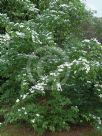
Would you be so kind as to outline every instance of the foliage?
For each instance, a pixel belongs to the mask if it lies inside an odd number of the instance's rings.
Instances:
[[[91,19],[87,20],[81,24],[81,28],[83,32],[83,38],[89,39],[93,38],[97,38],[99,42],[101,42],[102,44],[102,32],[101,34],[102,30],[102,18],[94,17],[95,16],[90,16],[90,18]]]
[[[0,105],[2,110],[7,104],[8,106],[7,111],[3,113],[5,113],[5,119],[4,124],[17,122],[24,121],[35,129],[38,133],[43,134],[46,130],[55,131],[65,129],[69,129],[70,124],[73,124],[85,122],[90,122],[100,130],[102,115],[101,117],[102,93],[102,46],[96,39],[86,40],[88,39],[82,41],[79,37],[81,36],[80,25],[83,21],[84,22],[89,12],[85,10],[84,4],[79,1],[81,0],[62,0],[51,0],[47,2],[43,0],[44,1],[16,0],[1,0],[0,3],[2,6],[0,16],[0,23],[2,32],[0,36],[0,77],[6,80],[1,81],[0,92]],[[5,1],[7,5],[5,8]],[[93,106],[97,105],[95,109]]]

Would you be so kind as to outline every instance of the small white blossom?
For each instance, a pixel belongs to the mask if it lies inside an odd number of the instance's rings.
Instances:
[[[7,33],[6,32],[5,38],[6,40],[10,40],[10,35]]]
[[[24,114],[27,115],[27,112],[25,110]]]
[[[28,94],[24,94],[22,97],[22,99],[25,99],[26,98]]]
[[[36,114],[37,117],[41,116],[39,115],[41,114]]]
[[[23,96],[24,95],[20,95],[21,99]]]
[[[98,120],[98,124],[101,125],[102,124],[101,120]]]
[[[89,43],[91,41],[88,39],[86,39],[81,42],[84,42]]]
[[[100,129],[99,125],[98,127],[97,125],[97,129]]]
[[[63,63],[62,65],[61,65],[57,67],[63,69],[64,67]]]
[[[100,94],[99,97],[102,98],[102,94]]]
[[[1,125],[2,125],[1,121],[0,124]]]
[[[35,123],[35,119],[32,119],[31,122],[34,123]]]
[[[35,92],[35,90],[29,89],[30,92],[33,93]]]
[[[62,88],[60,83],[55,84],[57,85],[57,89],[58,91],[62,91]]]
[[[99,45],[102,44],[95,38],[91,39],[94,41]]]
[[[58,72],[62,72],[64,70],[62,69],[58,69]]]
[[[20,102],[19,98],[18,100],[17,98],[16,103]]]
[[[25,34],[21,32],[18,32],[17,30],[16,34],[18,37],[23,38],[25,37]]]
[[[90,69],[90,67],[88,66],[84,69],[86,69],[86,73],[89,73]]]
[[[22,111],[20,110],[22,109],[18,109],[18,112]]]
[[[41,80],[46,81],[48,80],[48,76],[43,76],[42,75]]]
[[[33,93],[38,90],[38,91],[42,91],[40,92],[45,93],[44,90],[44,86],[48,85],[47,84],[43,82],[37,84],[36,85],[31,87],[29,90],[32,94]]]
[[[25,110],[25,107],[22,107],[22,110]]]
[[[87,81],[87,83],[91,83],[91,81]]]
[[[20,28],[23,28],[25,26],[22,24],[20,24]]]
[[[75,108],[78,108],[78,106],[75,106]]]
[[[58,73],[52,73],[51,71],[50,75],[52,76],[56,76],[54,77],[58,76]]]

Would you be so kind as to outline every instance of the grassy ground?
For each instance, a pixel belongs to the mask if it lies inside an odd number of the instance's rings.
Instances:
[[[102,135],[97,132],[93,131],[92,129],[87,127],[83,128],[76,128],[78,127],[75,128],[69,132],[65,132],[55,133],[51,134],[53,133],[47,133],[42,136],[102,136]],[[9,126],[5,128],[4,127],[1,131],[0,129],[0,136],[36,136],[38,135],[34,134],[34,131],[28,128],[24,128],[26,127],[22,128],[17,126]]]

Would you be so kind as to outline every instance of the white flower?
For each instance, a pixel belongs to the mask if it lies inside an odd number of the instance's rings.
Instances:
[[[37,114],[35,115],[38,117],[41,115]]]
[[[20,102],[19,98],[18,100],[17,98],[16,103]]]
[[[10,40],[10,35],[7,33],[6,32],[5,38],[6,40]]]
[[[97,87],[100,85],[98,84],[93,85],[96,87]]]
[[[102,98],[102,94],[100,94],[99,97]]]
[[[62,72],[64,70],[62,69],[58,69],[59,72]]]
[[[64,67],[64,65],[61,65],[57,67],[63,69]]]
[[[20,28],[23,28],[25,26],[22,24],[20,24]]]
[[[91,81],[87,81],[87,83],[91,83]]]
[[[97,89],[98,92],[102,91],[100,90],[102,89]]]
[[[97,119],[97,117],[93,115],[93,117],[92,115],[93,119]]]
[[[31,93],[34,93],[35,91],[36,90],[29,89]]]
[[[43,82],[40,83],[36,84],[36,85],[31,87],[29,90],[32,94],[33,93],[37,90],[43,92],[41,93],[45,93],[44,90],[44,86],[46,85],[48,85]]]
[[[51,76],[56,76],[56,74],[54,73],[50,73]]]
[[[27,96],[27,94],[24,94],[22,97],[22,99],[25,99]]]
[[[48,80],[48,76],[43,76],[42,75],[41,80],[46,81]]]
[[[93,85],[96,87],[98,87],[102,88],[102,85],[98,84]]]
[[[71,63],[66,62],[65,61],[64,66],[69,67],[71,66]]]
[[[27,115],[27,112],[25,110],[24,114]]]
[[[18,37],[23,38],[25,37],[25,34],[21,32],[18,32],[17,30],[16,34]]]
[[[20,95],[21,99],[23,96],[24,95]]]
[[[101,120],[98,120],[98,124],[102,125],[100,124],[102,123]]]
[[[25,110],[25,107],[22,107],[22,110]]]
[[[102,44],[95,38],[91,39],[94,41],[99,45]]]
[[[1,125],[2,125],[1,121],[0,124]]]
[[[76,72],[78,71],[74,71],[74,74],[78,73]]]
[[[39,34],[35,31],[32,31],[32,41],[34,42],[39,41],[39,37],[38,39]]]
[[[88,65],[86,65],[85,70],[86,68],[86,73],[89,73],[90,69],[90,66]]]
[[[75,106],[75,108],[78,108],[78,106]]]
[[[100,129],[99,125],[98,127],[97,125],[97,129]]]
[[[32,119],[31,122],[34,123],[35,123],[35,119]]]
[[[18,112],[22,111],[20,110],[22,109],[18,109]]]
[[[62,91],[62,88],[60,83],[55,84],[57,85],[57,89],[58,91]]]
[[[98,86],[102,88],[102,85],[100,85]]]
[[[88,39],[86,39],[81,42],[84,42],[89,43],[91,41]]]

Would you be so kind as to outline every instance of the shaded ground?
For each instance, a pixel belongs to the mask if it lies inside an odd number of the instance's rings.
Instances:
[[[101,134],[98,134],[98,132],[96,132],[90,128],[88,127],[76,127],[74,128],[68,132],[64,132],[54,133],[47,133],[42,136],[102,136]],[[23,127],[23,128],[16,126],[9,126],[1,130],[0,131],[0,136],[36,136],[38,135],[34,134],[34,131],[28,128]]]

